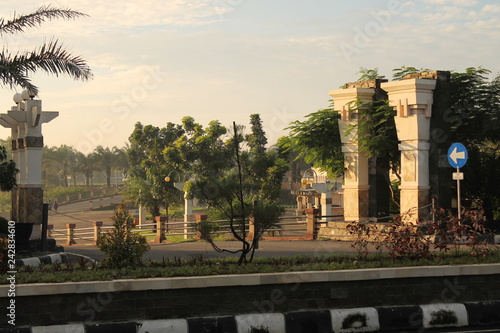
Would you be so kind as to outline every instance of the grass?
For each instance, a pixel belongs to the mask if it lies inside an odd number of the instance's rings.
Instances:
[[[449,265],[458,265],[496,263],[500,263],[500,251],[493,251],[483,257],[472,257],[466,250],[458,253],[436,253],[432,259],[411,259],[394,260],[385,254],[373,254],[361,259],[354,255],[332,255],[312,256],[304,255],[288,257],[255,258],[252,263],[245,265],[238,265],[236,257],[216,258],[210,258],[196,257],[183,259],[177,258],[142,262],[132,267],[126,267],[118,269],[111,269],[87,262],[64,264],[55,264],[38,267],[21,267],[16,275],[17,283],[51,283],[89,281],[103,281],[107,280],[189,276],[205,276],[227,274],[243,274],[332,270],[361,269],[390,267],[394,268],[399,267]],[[0,278],[3,284],[7,283],[6,278]]]

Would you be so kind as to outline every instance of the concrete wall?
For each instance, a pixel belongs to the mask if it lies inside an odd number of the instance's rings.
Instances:
[[[176,319],[244,314],[269,313],[284,313],[306,310],[339,309],[427,304],[442,303],[456,303],[500,300],[500,290],[497,285],[500,280],[500,264],[449,266],[333,271],[301,272],[203,277],[186,277],[48,284],[16,285],[16,326],[27,326],[61,325],[71,323],[88,323]],[[0,294],[3,298],[2,302],[6,305],[8,286],[0,286]],[[9,326],[3,321],[1,327]]]

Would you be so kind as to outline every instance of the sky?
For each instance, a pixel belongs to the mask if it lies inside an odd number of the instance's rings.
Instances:
[[[328,92],[359,78],[360,67],[374,69],[391,80],[392,69],[404,66],[437,70],[463,71],[467,68],[481,66],[492,71],[492,77],[500,73],[500,3],[495,0],[367,0],[345,1],[317,0],[123,0],[118,3],[100,0],[16,1],[0,0],[0,18],[9,19],[15,15],[31,13],[44,4],[76,10],[89,15],[68,21],[56,20],[21,34],[0,36],[2,46],[12,52],[30,50],[47,41],[57,39],[73,54],[82,56],[91,67],[94,78],[87,82],[75,81],[65,76],[55,77],[41,72],[31,76],[39,88],[44,111],[59,111],[59,117],[43,126],[44,143],[49,146],[69,145],[81,152],[90,153],[99,145],[106,147],[124,147],[137,122],[147,125],[164,126],[167,122],[180,123],[183,116],[191,116],[203,126],[216,119],[229,128],[233,121],[249,127],[250,114],[260,113],[270,144],[287,133],[286,127],[294,120],[303,120],[305,115],[327,107],[330,99]],[[0,106],[2,114],[11,108],[16,90],[3,86],[0,90]],[[8,138],[11,129],[0,128],[0,138]]]

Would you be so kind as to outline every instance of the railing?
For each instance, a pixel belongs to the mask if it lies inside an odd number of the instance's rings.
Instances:
[[[149,238],[154,235],[154,238],[149,241],[156,243],[161,243],[173,236],[182,236],[186,239],[199,237],[195,223],[199,223],[203,221],[210,223],[216,223],[218,228],[216,234],[232,236],[229,223],[226,220],[206,221],[206,215],[195,215],[196,220],[191,222],[177,221],[165,221],[165,219],[160,217],[156,217],[154,222],[145,224],[137,225],[132,231],[140,234]],[[317,210],[306,210],[306,218],[294,216],[285,216],[281,218],[276,228],[270,229],[263,235],[263,239],[315,239],[317,235]],[[66,224],[66,228],[62,229],[55,229],[50,224],[47,231],[48,236],[65,245],[70,246],[76,244],[91,244],[98,245],[101,238],[102,234],[114,228],[110,225],[105,225],[100,221],[92,222],[92,227],[76,228],[76,224],[72,223]],[[245,223],[245,232],[247,233],[248,239],[252,239],[255,232],[255,226],[251,220]],[[236,230],[240,230],[239,224],[235,223]]]

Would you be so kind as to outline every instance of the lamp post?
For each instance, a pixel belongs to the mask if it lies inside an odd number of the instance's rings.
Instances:
[[[173,170],[169,172],[169,173],[165,178],[165,182],[170,182],[172,180],[170,176],[171,174],[175,172],[178,176],[179,182],[175,182],[173,183],[174,187],[183,192],[184,194],[184,239],[188,239],[188,227],[189,227],[188,223],[192,220],[193,214],[193,200],[188,198],[188,194],[184,190],[185,182],[181,181],[181,177],[179,172],[177,170]]]

